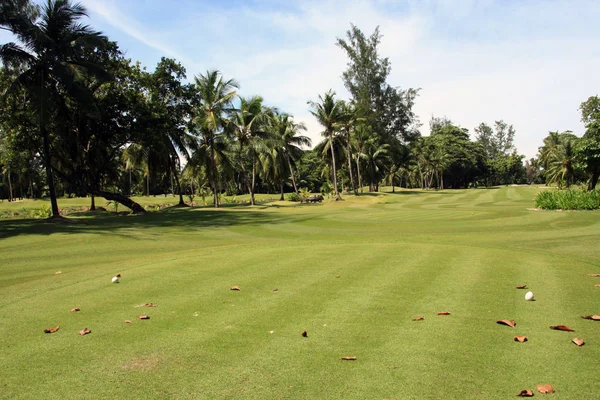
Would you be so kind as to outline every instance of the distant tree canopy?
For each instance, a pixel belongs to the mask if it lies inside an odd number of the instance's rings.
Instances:
[[[90,196],[92,209],[96,195],[120,203],[139,213],[146,211],[130,197],[136,195],[178,194],[178,205],[185,206],[185,198],[211,198],[215,208],[222,204],[222,195],[248,194],[253,205],[256,193],[290,193],[323,192],[341,200],[345,194],[379,190],[379,186],[431,189],[444,189],[519,183],[545,183],[566,186],[586,181],[593,190],[600,174],[600,100],[595,95],[579,106],[587,130],[581,139],[568,132],[549,132],[537,158],[525,161],[514,148],[515,127],[501,120],[475,127],[472,141],[468,130],[445,118],[431,118],[429,136],[421,136],[420,123],[413,110],[420,89],[403,89],[390,83],[391,62],[380,54],[381,33],[378,28],[368,37],[354,24],[336,43],[349,57],[342,79],[351,97],[343,100],[331,90],[308,101],[308,108],[321,126],[323,139],[312,148],[304,125],[258,96],[243,98],[237,94],[240,84],[214,69],[188,78],[186,68],[175,60],[163,57],[152,71],[126,58],[116,43],[81,22],[88,16],[84,7],[69,0],[51,0],[41,6],[26,0],[4,0],[0,5],[0,28],[12,32],[14,41],[0,45],[0,104],[0,199],[51,197],[53,216],[59,217],[58,200],[61,196]]]

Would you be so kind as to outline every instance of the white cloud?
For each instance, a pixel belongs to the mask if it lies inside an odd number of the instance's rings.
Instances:
[[[335,46],[335,37],[343,37],[351,22],[369,35],[377,25],[384,36],[380,46],[381,55],[389,57],[392,64],[390,83],[395,86],[423,88],[415,108],[427,131],[427,121],[431,115],[446,116],[470,130],[480,123],[502,119],[515,126],[517,132],[515,140],[518,150],[529,157],[534,156],[548,130],[571,130],[580,135],[584,132],[577,111],[578,104],[597,92],[600,82],[600,54],[596,51],[599,31],[595,23],[600,17],[600,3],[584,0],[578,2],[530,0],[509,3],[496,0],[428,0],[397,3],[389,0],[327,0],[274,4],[259,1],[257,8],[228,6],[226,13],[213,3],[183,2],[167,25],[163,16],[171,7],[160,1],[146,5],[155,8],[161,23],[143,22],[135,15],[137,3],[84,0],[89,9],[117,29],[118,33],[107,32],[117,41],[124,32],[155,52],[179,59],[188,69],[188,76],[214,68],[221,70],[227,78],[234,77],[240,82],[243,95],[262,94],[266,102],[294,115],[309,126],[309,134],[315,143],[320,140],[320,129],[309,113],[306,103],[332,87],[342,98],[347,95],[340,78],[347,62],[344,52]],[[147,57],[141,47],[128,49],[131,57]],[[122,4],[131,5],[125,12],[121,11]]]

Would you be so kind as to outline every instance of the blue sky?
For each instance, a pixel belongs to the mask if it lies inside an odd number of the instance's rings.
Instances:
[[[520,153],[532,158],[549,130],[571,130],[580,137],[584,132],[577,106],[589,96],[600,94],[600,2],[595,0],[564,1],[560,0],[290,0],[217,1],[197,0],[79,0],[88,8],[90,25],[117,41],[130,58],[140,61],[151,70],[162,56],[175,58],[187,68],[189,78],[208,69],[218,69],[228,78],[235,78],[241,85],[241,95],[262,95],[268,104],[290,113],[307,124],[314,143],[320,140],[320,129],[308,111],[306,103],[332,87],[342,99],[348,97],[340,77],[347,61],[345,55],[335,44],[336,37],[343,37],[352,22],[369,35],[377,25],[384,36],[380,48],[381,55],[390,58],[392,69],[388,82],[394,86],[422,88],[414,109],[423,123],[422,134],[428,134],[428,121],[432,115],[445,116],[471,131],[482,121],[491,124],[500,118],[515,126],[516,132],[515,143]]]

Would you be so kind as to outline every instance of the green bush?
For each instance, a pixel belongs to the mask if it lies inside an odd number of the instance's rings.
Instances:
[[[538,194],[535,199],[535,204],[537,208],[548,210],[556,210],[560,209],[565,210],[591,210],[600,209],[600,193],[598,190],[588,191],[583,188],[578,189],[556,190],[545,190],[539,193]]]
[[[298,202],[300,201],[300,197],[296,192],[292,192],[287,195],[287,201]]]
[[[299,195],[300,199],[304,199],[308,198],[311,194],[311,192],[306,188],[301,188],[299,191]]]

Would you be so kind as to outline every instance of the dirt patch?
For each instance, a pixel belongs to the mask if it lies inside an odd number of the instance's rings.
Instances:
[[[162,362],[162,358],[155,354],[151,354],[149,355],[142,355],[134,357],[122,366],[122,370],[137,371],[148,371],[157,370]]]

